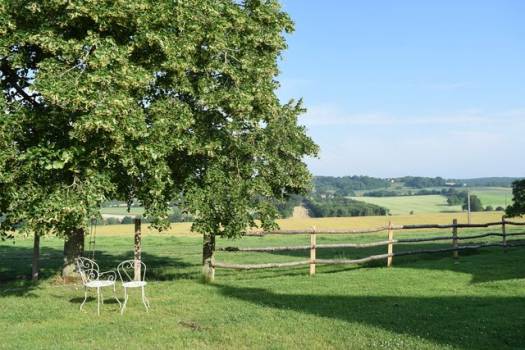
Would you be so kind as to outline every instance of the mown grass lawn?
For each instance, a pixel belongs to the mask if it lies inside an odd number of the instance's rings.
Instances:
[[[148,348],[171,349],[187,348],[246,349],[514,349],[525,348],[525,248],[511,248],[506,253],[498,248],[462,253],[458,264],[447,254],[395,258],[393,268],[386,269],[383,262],[360,267],[319,267],[316,277],[308,277],[307,268],[239,272],[217,270],[215,284],[205,285],[200,282],[201,238],[194,235],[146,234],[143,241],[143,260],[147,264],[150,283],[146,289],[153,308],[146,314],[138,294],[132,295],[125,316],[120,316],[116,302],[107,293],[101,316],[96,316],[96,301],[90,298],[83,313],[78,310],[83,294],[80,286],[61,284],[55,274],[60,265],[63,241],[57,238],[47,238],[42,241],[42,282],[36,286],[20,278],[30,273],[31,239],[0,243],[0,349],[65,349],[78,348],[101,349],[113,348],[142,349]],[[97,260],[103,268],[114,268],[119,261],[132,256],[132,235],[101,235],[97,239]],[[261,253],[239,254],[217,253],[217,260],[235,262],[291,261],[304,258],[306,252],[271,254]],[[235,241],[219,240],[218,245],[264,246],[294,244],[304,244],[308,237],[302,236],[287,237],[273,236],[263,238],[251,237]],[[380,248],[363,251],[334,249],[318,251],[319,258],[361,256],[384,251]],[[384,240],[382,235],[373,238],[361,236],[320,236],[317,242]],[[435,247],[450,244],[446,242],[438,245],[424,245]]]

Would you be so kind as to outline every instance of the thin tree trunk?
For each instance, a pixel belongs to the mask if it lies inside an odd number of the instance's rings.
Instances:
[[[135,226],[134,243],[134,280],[136,281],[140,281],[141,279],[141,219],[139,218],[135,218],[134,222]]]
[[[35,232],[34,237],[33,255],[32,260],[32,281],[36,282],[37,280],[38,282],[39,274],[39,267],[40,247],[40,236],[39,234]]]
[[[79,274],[75,270],[75,260],[83,255],[84,249],[84,228],[76,228],[69,233],[65,238],[64,249],[64,261],[62,274],[65,281],[66,282],[77,279]]]
[[[214,278],[215,271],[214,264],[215,242],[215,234],[204,234],[203,241],[203,270],[202,270],[204,282],[208,283],[213,282]]]

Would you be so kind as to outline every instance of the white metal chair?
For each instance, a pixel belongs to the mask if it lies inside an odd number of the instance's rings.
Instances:
[[[117,271],[121,280],[124,291],[125,297],[124,302],[121,309],[121,314],[123,314],[127,305],[127,302],[129,297],[127,288],[141,288],[142,296],[142,301],[146,309],[146,312],[148,312],[150,307],[149,301],[145,294],[145,287],[148,283],[145,281],[146,269],[146,265],[141,261],[127,260],[120,263],[117,268]],[[139,264],[140,268],[140,272],[135,280],[135,264]]]
[[[100,306],[101,302],[104,303],[101,288],[109,287],[113,287],[113,295],[119,304],[119,308],[123,307],[116,295],[116,273],[113,271],[100,272],[98,264],[90,259],[81,257],[76,259],[76,265],[84,286],[85,293],[85,297],[80,307],[81,311],[87,299],[88,289],[91,288],[97,290],[97,312],[100,316]]]

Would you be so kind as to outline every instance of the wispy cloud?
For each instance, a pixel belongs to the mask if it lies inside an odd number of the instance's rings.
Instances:
[[[392,176],[415,175],[455,177],[496,176],[522,176],[525,172],[525,163],[515,161],[522,158],[522,151],[525,147],[525,139],[522,134],[525,129],[525,109],[519,108],[491,112],[480,110],[466,110],[439,115],[399,116],[382,113],[371,113],[365,114],[343,113],[340,109],[329,107],[311,108],[302,121],[308,128],[310,133],[321,148],[320,158],[307,160],[313,174],[334,175],[363,174],[388,177]],[[489,160],[498,166],[487,165]]]
[[[472,109],[441,114],[410,116],[401,116],[378,112],[362,113],[348,113],[338,108],[331,106],[316,106],[309,109],[307,113],[301,118],[301,123],[309,127],[318,126],[322,126],[367,125],[371,126],[384,125],[404,125],[408,126],[427,125],[470,125],[481,124],[486,125],[490,124],[513,123],[525,124],[525,108],[516,109],[493,112],[489,112]]]

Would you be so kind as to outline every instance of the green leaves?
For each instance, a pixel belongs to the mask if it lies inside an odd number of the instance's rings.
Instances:
[[[276,201],[309,187],[309,174],[302,160],[305,155],[315,155],[318,149],[297,123],[297,116],[304,111],[298,103],[281,104],[275,94],[278,57],[286,46],[283,34],[292,30],[293,24],[276,1],[195,0],[150,2],[145,0],[33,1],[6,0],[0,4],[0,85],[4,92],[0,116],[0,211],[7,215],[2,228],[8,230],[23,224],[28,229],[65,234],[97,215],[101,201],[108,198],[140,201],[157,229],[167,228],[168,202],[184,202],[186,210],[196,214],[195,230],[207,233],[214,232],[233,238],[252,226],[274,227]]]
[[[506,208],[506,215],[510,217],[515,217],[525,215],[525,179],[521,180],[514,181],[512,185],[513,201],[512,205]]]

